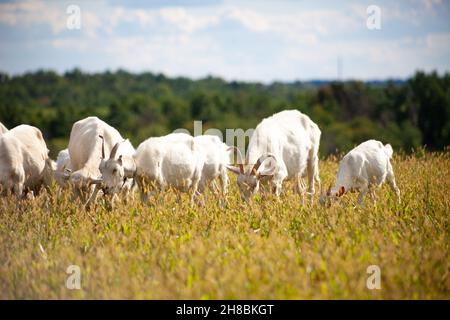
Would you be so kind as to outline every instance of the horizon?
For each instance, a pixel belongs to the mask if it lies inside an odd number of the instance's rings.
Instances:
[[[132,73],[150,72],[172,78],[183,77],[196,80],[210,76],[228,81],[267,83],[323,80],[328,81],[385,81],[389,79],[409,79],[419,70],[428,73],[434,70],[440,75],[450,72],[450,2],[439,0],[405,0],[394,3],[383,0],[375,2],[353,0],[340,3],[323,0],[315,2],[269,1],[262,2],[225,0],[211,1],[200,0],[154,1],[129,1],[105,0],[92,2],[86,1],[0,0],[0,70],[15,75],[49,69],[61,74],[79,67],[85,73],[98,73],[122,69]],[[374,4],[380,9],[377,16],[370,6]]]
[[[54,69],[38,68],[34,70],[26,70],[17,74],[7,72],[0,69],[0,74],[6,74],[8,77],[13,78],[36,74],[40,72],[45,72],[54,73],[59,76],[63,77],[68,73],[78,71],[85,75],[91,76],[109,73],[115,74],[121,72],[127,73],[133,76],[138,76],[144,74],[151,74],[154,76],[162,76],[169,80],[184,79],[191,81],[199,81],[211,79],[215,79],[220,80],[226,83],[230,83],[261,84],[267,86],[279,83],[289,85],[297,83],[310,83],[321,82],[325,84],[334,83],[332,82],[339,83],[360,82],[369,84],[371,83],[406,82],[413,77],[417,73],[431,74],[436,73],[439,77],[450,75],[450,71],[439,72],[436,70],[430,70],[429,72],[422,70],[416,70],[415,73],[408,77],[400,78],[402,77],[395,78],[389,77],[385,78],[365,79],[352,78],[342,79],[310,78],[312,79],[296,79],[281,81],[276,79],[269,82],[260,81],[225,79],[219,75],[209,74],[199,77],[192,77],[180,75],[170,75],[163,73],[150,70],[135,71],[118,68],[114,70],[108,69],[97,71],[92,71],[84,70],[77,67],[63,71],[59,71]]]

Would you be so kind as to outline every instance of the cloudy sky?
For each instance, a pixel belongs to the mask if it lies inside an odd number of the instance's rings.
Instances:
[[[134,72],[148,71],[165,73],[170,76],[185,76],[196,78],[212,75],[230,79],[270,82],[276,80],[286,81],[316,79],[336,79],[338,60],[342,61],[342,78],[364,79],[406,78],[418,70],[436,70],[441,73],[450,71],[450,1],[426,0],[383,1],[379,0],[319,1],[285,0],[277,1],[177,0],[123,1],[115,0],[83,1],[0,1],[0,71],[16,74],[43,68],[62,72],[75,67],[92,72],[122,68]],[[381,10],[381,30],[369,30],[366,25],[368,5],[376,4]],[[66,9],[72,4],[78,5],[81,11],[81,29],[68,29],[67,22],[70,17]]]

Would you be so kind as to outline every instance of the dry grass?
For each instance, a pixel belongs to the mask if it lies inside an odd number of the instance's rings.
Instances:
[[[412,157],[396,157],[393,164],[398,184],[402,192],[402,205],[397,205],[387,185],[377,192],[377,206],[372,206],[368,200],[364,209],[352,209],[357,195],[351,195],[327,209],[315,205],[302,207],[297,196],[286,187],[281,200],[255,201],[252,206],[243,205],[238,198],[237,187],[232,184],[228,207],[221,207],[211,200],[202,208],[190,209],[187,195],[179,205],[172,193],[161,195],[152,206],[144,206],[137,200],[128,204],[121,204],[111,211],[99,204],[88,214],[80,208],[80,204],[71,202],[67,192],[57,196],[59,190],[41,194],[36,200],[26,200],[18,204],[12,199],[0,199],[0,299],[104,298],[161,299],[338,299],[382,299],[450,298],[449,214],[450,156],[448,152],[429,154],[421,152]],[[367,290],[366,285],[366,268],[373,263],[381,268],[381,290]],[[81,267],[81,290],[68,290],[65,286],[67,267],[73,264]],[[334,180],[338,162],[330,159],[320,163],[322,181],[326,186]]]

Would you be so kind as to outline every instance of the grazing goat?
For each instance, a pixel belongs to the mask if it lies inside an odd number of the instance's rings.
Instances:
[[[330,204],[330,200],[340,197],[348,191],[352,192],[359,191],[358,204],[362,205],[364,198],[368,191],[373,203],[375,199],[374,187],[379,186],[386,180],[396,195],[398,201],[400,204],[400,191],[396,184],[393,169],[390,160],[393,154],[393,150],[390,144],[383,145],[381,142],[374,140],[369,140],[362,143],[347,153],[340,162],[335,185],[332,189],[331,185],[326,194],[321,194],[320,201],[321,204]]]
[[[242,199],[248,201],[259,189],[260,181],[270,181],[275,188],[275,193],[278,197],[282,190],[282,182],[286,179],[295,180],[295,189],[304,199],[304,190],[302,178],[307,170],[309,186],[308,192],[311,196],[315,193],[314,180],[320,185],[318,165],[318,154],[321,132],[317,125],[307,116],[296,110],[285,110],[265,119],[257,126],[249,142],[245,164],[242,161],[242,156],[237,148],[239,168],[231,166],[227,168],[238,175],[237,181]],[[247,172],[244,166],[249,166]]]
[[[194,137],[194,142],[204,150],[206,157],[202,172],[201,179],[199,185],[199,192],[204,193],[207,185],[215,192],[219,191],[215,182],[216,178],[220,177],[222,195],[226,196],[228,189],[228,184],[229,180],[227,174],[227,167],[230,162],[230,154],[229,147],[216,136],[210,135],[203,135]]]
[[[220,177],[222,184],[222,193],[227,194],[228,179],[226,166],[229,164],[229,155],[228,146],[222,142],[217,136],[206,135],[194,137],[195,143],[197,147],[202,149],[206,157],[201,176],[198,188],[199,193],[203,193],[208,185],[216,192],[215,178]],[[120,187],[123,182],[123,177],[133,178],[136,170],[136,165],[132,158],[125,160],[126,164],[120,155],[117,159],[110,155],[110,159],[102,161],[100,168],[102,175],[101,181],[108,186],[111,191],[115,193],[119,191]],[[166,143],[178,143],[182,141],[190,143],[192,137],[188,135],[170,134],[165,137]]]
[[[135,151],[129,140],[125,141],[117,130],[96,117],[89,117],[76,122],[73,126],[70,136],[69,146],[68,148],[72,173],[66,177],[77,190],[84,190],[88,189],[90,193],[89,200],[86,205],[96,198],[95,197],[99,189],[95,186],[103,183],[99,178],[101,174],[100,167],[106,153],[109,153],[111,158],[117,151],[118,145],[121,144],[121,154],[132,157]],[[104,193],[109,193],[109,186],[104,186]],[[126,183],[123,187],[130,187],[132,183]],[[94,189],[91,185],[95,185]]]
[[[111,152],[108,159],[105,158],[105,146],[104,137],[100,135],[99,137],[102,141],[102,160],[99,168],[102,175],[101,178],[103,187],[105,194],[114,194],[122,191],[129,192],[134,184],[134,176],[136,171],[136,167],[134,159],[135,150],[132,148],[131,143],[127,140],[116,143]]]
[[[20,197],[24,196],[28,191],[37,192],[43,186],[50,185],[52,177],[53,163],[48,156],[48,150],[42,135],[41,131],[37,128],[27,125],[20,125],[0,135],[0,186],[3,194],[11,192]]]
[[[70,157],[68,149],[64,149],[59,152],[56,161],[56,168],[54,173],[55,179],[60,186],[65,186],[65,184],[70,175],[71,169]]]
[[[146,200],[145,185],[149,184],[153,184],[163,190],[168,187],[173,187],[181,191],[189,191],[192,207],[198,192],[198,187],[201,177],[204,164],[206,157],[203,148],[199,147],[192,136],[182,133],[173,133],[166,136],[150,138],[141,143],[137,149],[135,156],[136,170],[136,180],[141,191],[141,196],[142,200]]]

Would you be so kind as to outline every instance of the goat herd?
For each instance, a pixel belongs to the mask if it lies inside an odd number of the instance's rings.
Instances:
[[[271,185],[277,197],[281,194],[284,179],[293,180],[295,189],[303,201],[305,192],[311,196],[315,193],[314,183],[318,184],[321,191],[320,203],[325,204],[349,191],[359,191],[358,204],[362,204],[366,193],[375,201],[374,188],[386,180],[400,201],[400,192],[396,184],[390,159],[393,153],[392,147],[375,140],[366,141],[353,149],[341,160],[335,185],[323,193],[320,182],[318,164],[318,154],[321,132],[318,126],[307,116],[296,110],[286,110],[262,120],[256,128],[250,140],[244,161],[238,148],[226,146],[217,136],[207,135],[193,137],[184,133],[172,133],[162,137],[153,137],[142,142],[136,150],[128,140],[124,140],[117,130],[96,117],[89,117],[78,121],[72,126],[68,149],[60,151],[56,163],[49,158],[47,146],[39,129],[28,125],[20,125],[8,131],[0,122],[0,190],[4,196],[11,193],[21,198],[32,192],[36,192],[43,186],[48,186],[54,180],[63,187],[70,185],[79,196],[84,196],[85,206],[89,206],[99,194],[113,197],[130,194],[136,187],[140,189],[142,201],[148,201],[148,190],[163,190],[169,187],[190,193],[191,207],[199,195],[203,195],[207,186],[220,195],[226,197],[229,182],[227,170],[237,174],[237,182],[242,199],[247,201],[259,191],[266,193],[266,186]],[[237,152],[237,166],[230,165],[230,157]],[[307,176],[308,188],[302,181]],[[216,183],[218,177],[221,183],[220,189]]]

